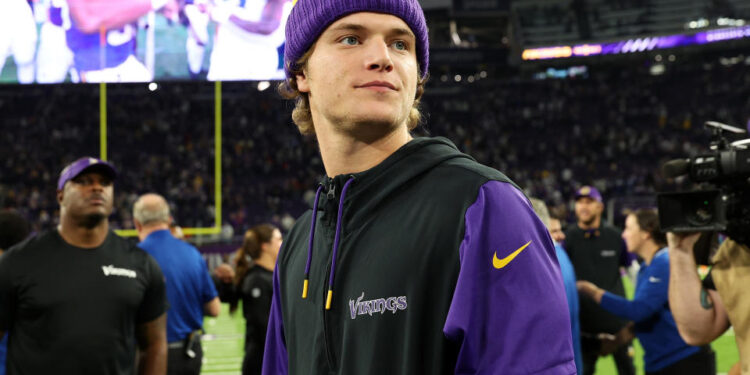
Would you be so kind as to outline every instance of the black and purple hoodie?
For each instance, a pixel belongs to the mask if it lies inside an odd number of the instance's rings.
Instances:
[[[377,166],[365,172],[329,179],[319,187],[313,209],[302,216],[288,235],[281,249],[274,278],[274,292],[265,351],[263,375],[293,374],[575,374],[568,308],[552,241],[523,193],[504,175],[471,159],[444,138],[418,138],[409,142]]]

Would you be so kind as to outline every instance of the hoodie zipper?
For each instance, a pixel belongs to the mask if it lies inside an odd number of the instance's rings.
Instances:
[[[334,179],[329,179],[328,190],[326,194],[327,194],[327,199],[330,201],[335,199],[335,192],[336,188]]]
[[[331,335],[329,332],[330,328],[328,323],[328,319],[330,311],[325,309],[323,305],[323,316],[324,338],[324,345],[330,371],[334,372],[335,366],[335,362],[331,340]],[[322,291],[324,300],[325,300],[326,296],[326,289],[324,283],[324,287]],[[329,275],[331,271],[330,263],[327,267],[327,271],[326,274]]]
[[[335,363],[331,340],[331,335],[329,332],[329,326],[328,322],[329,311],[325,309],[325,301],[323,306],[321,306],[323,310],[324,346],[330,371],[334,371]],[[326,221],[331,222],[331,217],[334,227],[335,225],[335,212],[329,208],[336,205],[335,194],[336,188],[334,179],[329,178],[328,185],[328,190],[326,194],[327,200],[325,207],[327,208],[326,216]],[[326,268],[326,276],[324,280],[328,280],[331,272],[331,261],[329,258]],[[332,238],[333,243],[333,236],[329,226],[324,225],[326,232],[326,238]],[[323,301],[326,300],[327,283],[324,282],[322,291],[323,295]],[[335,230],[333,232],[335,235]]]

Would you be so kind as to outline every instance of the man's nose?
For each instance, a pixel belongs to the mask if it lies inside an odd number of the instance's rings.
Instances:
[[[103,190],[105,186],[105,185],[102,181],[96,180],[92,180],[90,184],[90,187],[95,190]]]
[[[389,72],[393,70],[393,64],[387,44],[385,40],[375,40],[377,41],[372,41],[368,47],[367,69],[371,70]]]

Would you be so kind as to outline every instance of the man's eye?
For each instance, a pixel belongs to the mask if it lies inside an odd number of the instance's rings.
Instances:
[[[340,42],[347,45],[354,45],[358,44],[358,41],[356,37],[352,36],[346,36],[348,37],[344,37]]]
[[[397,41],[393,43],[393,46],[398,50],[407,50],[407,44],[403,41]]]

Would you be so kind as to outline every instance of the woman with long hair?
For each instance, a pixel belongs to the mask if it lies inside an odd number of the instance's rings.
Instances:
[[[669,260],[665,235],[659,229],[658,215],[655,209],[640,209],[628,215],[622,236],[629,252],[637,254],[642,260],[641,267],[639,271],[633,300],[629,300],[606,291],[587,281],[578,281],[577,286],[580,293],[591,298],[612,314],[633,321],[634,333],[644,349],[645,370],[647,375],[712,375],[716,373],[714,352],[708,347],[689,346],[680,336],[668,304]]]
[[[269,224],[262,224],[249,229],[245,234],[242,246],[237,252],[235,256],[236,269],[234,281],[234,297],[230,301],[230,312],[234,313],[237,309],[241,299],[243,314],[246,321],[245,346],[245,355],[242,367],[242,375],[249,375],[261,374],[263,354],[273,288],[272,284],[273,272],[282,241],[282,237],[279,229]]]

